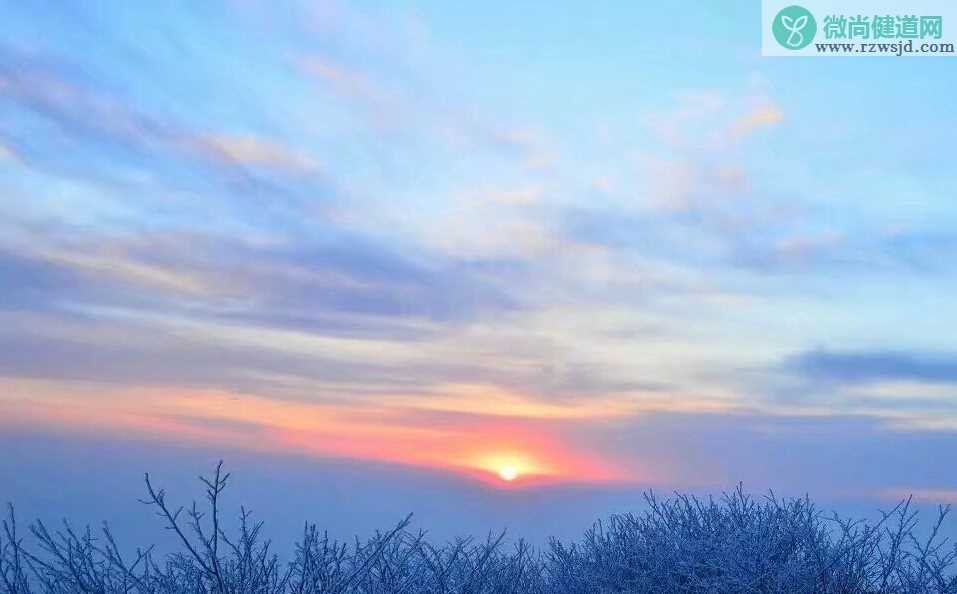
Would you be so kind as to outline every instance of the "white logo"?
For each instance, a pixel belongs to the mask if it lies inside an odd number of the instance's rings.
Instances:
[[[802,32],[808,23],[808,16],[804,15],[794,19],[787,15],[782,14],[780,19],[783,26],[789,33],[785,43],[791,47],[799,47],[804,45],[804,37]]]

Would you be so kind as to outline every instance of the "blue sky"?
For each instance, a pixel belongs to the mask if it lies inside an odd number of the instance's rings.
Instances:
[[[650,486],[717,489],[738,483],[861,501],[913,492],[926,501],[957,499],[957,484],[944,452],[957,446],[957,356],[952,347],[954,268],[953,72],[944,59],[773,59],[760,57],[759,7],[753,3],[649,6],[632,3],[521,5],[422,3],[273,3],[239,1],[144,8],[114,1],[79,8],[38,1],[6,5],[0,57],[0,407],[3,439],[154,444],[148,462],[192,451],[196,457],[286,456],[297,465],[346,463],[392,482],[404,472],[433,501],[483,489],[571,489],[574,498]],[[9,473],[45,475],[69,449],[25,455]],[[498,476],[506,465],[520,474],[507,486]],[[835,466],[834,453],[854,458],[850,468]],[[11,499],[32,492],[14,481]]]

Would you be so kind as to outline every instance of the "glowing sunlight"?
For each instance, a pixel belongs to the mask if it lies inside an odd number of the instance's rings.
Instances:
[[[509,482],[513,481],[519,477],[519,473],[518,469],[514,466],[510,464],[504,464],[499,470],[499,476],[505,481]]]

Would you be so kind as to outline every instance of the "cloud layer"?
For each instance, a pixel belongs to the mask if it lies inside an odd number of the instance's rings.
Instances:
[[[949,109],[935,99],[913,117],[908,103],[888,98],[889,110],[912,117],[912,128],[882,127],[885,143],[908,151],[906,158],[873,151],[868,118],[883,115],[826,95],[827,84],[855,74],[834,71],[825,82],[743,61],[693,65],[678,51],[663,70],[634,53],[632,81],[606,69],[607,50],[558,43],[568,31],[532,27],[533,13],[514,15],[544,38],[534,44],[505,30],[479,35],[441,7],[379,12],[332,2],[289,4],[286,11],[244,2],[165,15],[161,25],[130,8],[43,16],[27,5],[3,8],[11,34],[0,48],[0,270],[4,296],[0,304],[0,427],[130,436],[418,465],[488,478],[505,462],[545,481],[692,483],[770,475],[768,462],[753,452],[775,431],[809,447],[803,458],[785,462],[797,472],[816,472],[814,457],[844,430],[855,446],[906,434],[950,440],[957,429],[957,366],[948,350],[955,238],[947,224],[956,179],[940,161],[941,141],[922,120]],[[927,493],[952,491],[956,485],[938,467],[908,478]],[[897,490],[869,474],[856,485],[824,481],[829,489]],[[717,443],[729,448],[720,460],[707,451]],[[74,51],[94,38],[96,51]]]

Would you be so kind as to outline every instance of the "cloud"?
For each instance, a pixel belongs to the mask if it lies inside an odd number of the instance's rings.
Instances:
[[[173,298],[211,294],[214,290],[209,277],[204,277],[199,271],[180,266],[169,260],[171,254],[160,241],[152,242],[148,239],[122,240],[110,237],[84,238],[62,236],[56,241],[28,234],[22,237],[0,242],[0,268],[5,268],[18,287],[17,291],[29,294],[39,308],[56,300],[78,303],[123,303],[137,294]],[[161,256],[150,256],[145,253],[149,247],[155,248]]]
[[[640,399],[624,398],[619,395],[561,402],[525,394],[493,385],[448,384],[436,386],[433,391],[423,394],[401,394],[385,396],[377,395],[374,401],[416,410],[497,417],[514,417],[536,419],[581,420],[626,417],[635,415],[642,409]]]
[[[756,106],[750,111],[733,122],[730,127],[729,132],[732,138],[740,139],[751,135],[764,128],[772,127],[784,121],[784,113],[776,106],[770,103],[767,103]]]
[[[749,240],[735,241],[731,246],[731,258],[734,265],[764,273],[792,273],[810,269],[827,267],[836,268],[846,272],[860,270],[866,266],[853,257],[853,242],[841,232],[833,230],[805,231],[793,231],[781,229],[765,237],[755,237]]]
[[[201,293],[206,290],[206,283],[201,279],[187,273],[162,266],[139,261],[119,252],[107,250],[96,250],[91,253],[53,249],[37,252],[36,256],[58,266],[64,266],[95,278],[113,278],[124,283],[191,294]]]
[[[670,146],[685,146],[689,144],[699,144],[702,140],[711,141],[707,137],[707,130],[713,126],[713,121],[727,108],[728,100],[722,92],[714,89],[706,89],[681,93],[673,98],[673,103],[669,108],[646,117],[646,124],[659,140]]]
[[[779,393],[786,396],[771,404],[771,408],[811,411],[826,415],[843,414],[856,414],[878,419],[886,429],[897,431],[952,431],[957,429],[957,408],[953,402],[957,391],[957,358],[945,353],[879,350],[869,351],[833,351],[817,349],[800,353],[785,359],[779,368],[784,374],[782,380],[787,387]]]
[[[95,83],[75,69],[54,60],[41,60],[0,48],[0,54],[3,58],[0,68],[0,95],[47,119],[56,125],[61,132],[94,142],[114,144],[128,150],[147,151],[154,150],[163,144],[175,141],[176,132],[152,118],[129,108],[121,101],[107,93],[95,90]]]
[[[16,107],[18,120],[30,123],[10,131],[23,159],[39,172],[92,183],[108,197],[119,190],[135,193],[136,199],[126,198],[124,207],[129,209],[158,195],[161,209],[171,195],[202,193],[201,211],[207,214],[213,204],[233,216],[247,216],[240,205],[255,205],[258,218],[281,216],[288,221],[290,212],[315,210],[318,201],[333,202],[342,191],[333,181],[317,174],[320,165],[315,157],[259,134],[249,132],[235,133],[225,127],[187,122],[182,118],[138,103],[63,59],[22,55],[0,47],[0,96]],[[71,159],[63,159],[62,154],[72,154]]]
[[[488,200],[497,203],[513,206],[527,206],[537,204],[541,201],[544,194],[544,188],[537,186],[522,189],[489,191],[483,194]]]
[[[318,56],[310,56],[302,60],[301,64],[304,71],[322,81],[332,89],[334,93],[345,99],[359,101],[369,107],[380,105],[386,102],[384,93],[374,85],[368,77],[355,70],[347,69],[343,66],[332,62],[326,58]]]
[[[514,153],[522,157],[525,167],[535,170],[547,169],[553,165],[556,159],[554,149],[551,144],[542,133],[526,128],[517,128],[515,129],[492,129],[487,132],[491,146],[496,147],[507,153]]]
[[[884,488],[881,492],[881,496],[886,498],[902,500],[912,497],[917,502],[941,505],[948,504],[957,504],[957,489],[935,488],[905,487]]]
[[[24,291],[28,288],[38,303],[69,299],[78,304],[163,310],[160,304],[179,306],[179,298],[191,297],[193,311],[206,311],[205,315],[283,325],[294,322],[318,329],[336,315],[366,316],[365,324],[375,317],[388,326],[389,319],[460,320],[491,312],[507,311],[513,307],[509,297],[480,269],[453,261],[420,262],[403,256],[394,247],[373,238],[339,231],[339,236],[314,245],[302,242],[276,242],[261,244],[234,238],[187,233],[143,234],[128,236],[93,235],[52,237],[31,235],[0,246],[0,254]],[[111,290],[102,290],[104,282]]]
[[[0,139],[0,163],[19,160],[18,156],[14,150]]]
[[[205,23],[197,12],[158,37],[146,36],[138,49],[155,69],[105,52],[24,55],[0,49],[0,135],[29,165],[2,171],[17,190],[16,212],[0,235],[0,274],[7,281],[0,316],[0,374],[10,380],[47,379],[66,394],[77,381],[111,388],[108,404],[72,420],[84,424],[122,404],[122,424],[238,442],[244,429],[299,451],[371,457],[409,435],[424,457],[443,452],[440,437],[473,444],[468,425],[510,424],[522,445],[535,445],[538,429],[561,455],[629,460],[625,468],[703,462],[696,470],[733,470],[713,446],[746,431],[737,462],[768,443],[754,426],[797,437],[819,431],[811,420],[770,418],[799,410],[815,416],[828,440],[846,429],[873,440],[892,423],[897,431],[953,427],[952,370],[946,356],[903,352],[806,351],[778,365],[778,353],[803,348],[816,331],[860,339],[873,303],[862,304],[863,322],[843,316],[866,291],[839,284],[821,296],[818,271],[858,271],[874,259],[927,272],[947,271],[955,243],[945,232],[868,239],[837,215],[857,216],[829,200],[815,211],[802,183],[781,185],[779,171],[814,167],[785,155],[753,154],[741,139],[781,124],[783,109],[766,97],[742,97],[721,89],[678,94],[661,114],[634,113],[635,103],[563,117],[582,97],[562,94],[569,79],[544,69],[535,89],[496,85],[498,70],[467,62],[475,48],[415,47],[380,9],[358,18],[349,7],[325,3],[286,11],[244,6],[246,22]],[[810,394],[800,403],[764,400],[748,381],[761,373]],[[794,307],[823,316],[824,329],[794,322]],[[649,83],[639,102],[669,101],[667,88]],[[622,96],[614,80],[598,75],[587,89]],[[832,416],[853,412],[867,417],[868,426],[832,424]],[[366,435],[363,420],[384,437],[352,445],[347,429]],[[597,456],[588,438],[571,447],[577,432],[612,443]],[[474,441],[515,438],[510,431],[482,431]],[[94,35],[116,15],[104,13],[86,23]],[[112,38],[129,39],[129,28],[117,21]],[[44,390],[32,383],[19,392],[40,399]],[[773,452],[786,460],[789,442],[781,438]],[[601,118],[606,138],[591,138]],[[775,458],[761,459],[773,477]],[[225,76],[239,62],[243,76]],[[524,111],[543,97],[543,109]],[[768,416],[744,414],[752,406]]]
[[[593,447],[613,449],[619,444],[627,443],[630,450],[654,462],[656,467],[673,469],[679,484],[706,485],[760,484],[768,488],[801,496],[806,493],[868,499],[884,496],[888,483],[933,488],[953,488],[953,477],[947,465],[939,463],[939,453],[957,446],[957,431],[926,432],[909,428],[891,432],[883,419],[854,412],[828,415],[767,414],[742,412],[715,415],[661,414],[640,417],[620,432],[608,432],[607,437],[593,442]],[[834,452],[845,452],[845,458],[835,461]],[[848,464],[853,464],[854,472],[848,472]],[[889,467],[894,476],[889,480]]]
[[[489,481],[497,471],[496,460],[517,460],[533,480],[580,482],[606,481],[622,477],[607,461],[565,447],[551,430],[514,423],[430,423],[405,408],[384,402],[324,403],[282,400],[242,392],[206,389],[106,387],[76,383],[69,386],[53,382],[0,379],[0,399],[7,413],[0,421],[0,427],[19,426],[68,429],[84,433],[108,431],[114,435],[183,440],[187,442],[257,451],[309,454],[313,456],[385,461],[461,472]]]
[[[209,134],[201,137],[200,146],[210,151],[214,157],[244,165],[273,167],[294,174],[307,174],[317,170],[318,164],[312,157],[296,151],[279,144],[254,135]]]
[[[800,354],[788,360],[784,366],[808,379],[841,384],[862,384],[889,381],[907,381],[957,383],[957,358],[952,355],[937,353],[882,351],[848,352],[836,352],[820,350],[815,350]]]
[[[647,125],[661,145],[646,148],[636,154],[638,195],[643,206],[693,215],[690,221],[713,232],[738,234],[746,227],[780,222],[780,217],[768,217],[768,195],[755,195],[749,169],[736,141],[762,128],[773,126],[783,120],[783,113],[770,101],[763,100],[755,106],[747,106],[745,115],[735,116],[741,102],[752,103],[741,99],[732,100],[715,91],[678,94],[672,107],[649,117]]]
[[[921,230],[894,229],[883,234],[869,247],[874,259],[886,258],[915,272],[937,272],[952,270],[953,263],[957,260],[957,234],[949,229],[929,229]]]

